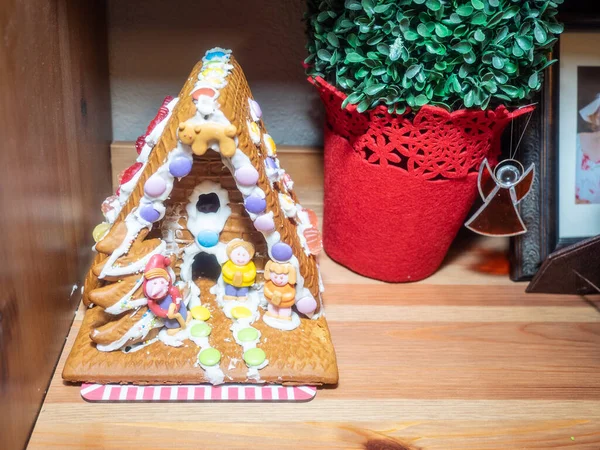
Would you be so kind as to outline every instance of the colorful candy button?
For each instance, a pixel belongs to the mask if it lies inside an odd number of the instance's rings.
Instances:
[[[237,335],[238,340],[242,342],[249,342],[256,341],[259,337],[259,331],[252,327],[248,327],[240,330],[239,331]]]
[[[263,137],[265,145],[267,149],[267,155],[272,157],[276,156],[277,149],[276,146],[275,142],[271,136],[267,134],[266,133]]]
[[[204,323],[199,323],[194,325],[193,325],[190,330],[190,335],[193,337],[206,337],[210,335],[212,330],[212,329],[208,324]]]
[[[205,54],[205,58],[206,60],[210,60],[216,58],[223,58],[225,55],[226,54],[222,51],[214,50],[216,51],[210,51]]]
[[[244,200],[244,205],[247,211],[254,214],[259,214],[265,211],[266,207],[266,199],[259,197],[256,195],[251,195]]]
[[[293,254],[291,246],[283,242],[279,242],[272,246],[271,250],[271,254],[274,259],[280,262],[287,262],[291,258]]]
[[[202,71],[201,75],[207,79],[219,80],[219,79],[224,77],[225,73],[225,71],[224,70],[219,68],[214,67],[212,68],[208,68]]]
[[[164,179],[158,174],[154,174],[145,182],[144,186],[144,190],[146,194],[152,197],[158,197],[164,193],[166,189],[166,183]]]
[[[209,319],[211,316],[210,312],[206,307],[202,306],[196,306],[192,308],[191,309],[191,313],[193,318],[197,320],[205,321]]]
[[[140,217],[148,222],[152,223],[157,221],[160,217],[160,212],[155,209],[152,206],[148,205],[141,208],[139,213]]]
[[[216,94],[216,90],[210,87],[203,87],[196,90],[192,93],[192,98],[197,101],[199,97],[202,96],[214,97]]]
[[[236,306],[231,309],[231,314],[233,318],[238,319],[244,318],[248,318],[252,316],[252,312],[247,308],[243,306]]]
[[[265,165],[267,168],[268,169],[273,170],[277,170],[278,168],[278,163],[276,158],[271,157],[267,157],[265,160]]]
[[[255,122],[251,122],[248,124],[249,132],[252,140],[256,145],[260,144],[260,138],[261,134],[260,129],[257,123]]]
[[[169,165],[169,171],[173,177],[177,177],[178,178],[186,176],[189,174],[192,168],[192,160],[182,156],[173,159]]]
[[[262,110],[260,106],[255,100],[251,99],[249,99],[249,104],[250,110],[254,120],[259,120],[262,116]]]
[[[215,366],[220,362],[221,358],[221,353],[217,349],[213,348],[206,348],[199,353],[198,358],[199,363],[205,366]]]
[[[106,222],[103,222],[99,224],[94,228],[92,235],[95,242],[99,242],[104,236],[108,231],[110,227],[110,224]]]
[[[311,296],[306,296],[296,301],[296,307],[298,311],[303,314],[311,314],[315,311],[317,307],[317,303],[315,299]]]
[[[237,181],[241,184],[245,186],[251,186],[256,184],[259,178],[258,171],[251,165],[240,167],[240,168],[236,170],[234,175]]]
[[[262,349],[258,348],[251,348],[244,352],[243,357],[245,362],[250,366],[254,367],[259,366],[264,362],[266,358],[266,354]]]
[[[269,215],[265,214],[258,217],[254,222],[255,227],[258,231],[265,232],[270,232],[275,230],[275,226],[273,218]]]
[[[196,239],[199,245],[207,248],[215,246],[219,241],[219,234],[216,232],[208,230],[202,230],[197,234]]]

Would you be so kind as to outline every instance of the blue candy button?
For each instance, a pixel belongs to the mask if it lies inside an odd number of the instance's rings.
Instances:
[[[198,244],[203,247],[212,247],[216,245],[219,241],[219,234],[213,231],[203,230],[198,233],[196,237]]]

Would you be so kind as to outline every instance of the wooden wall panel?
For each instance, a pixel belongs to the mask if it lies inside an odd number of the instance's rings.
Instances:
[[[0,425],[3,449],[21,448],[25,446],[79,300],[79,285],[91,255],[91,228],[102,218],[98,206],[110,189],[109,145],[111,136],[105,3],[100,1],[34,0],[23,1],[5,0],[0,4],[0,161],[0,390],[0,410],[4,412]]]

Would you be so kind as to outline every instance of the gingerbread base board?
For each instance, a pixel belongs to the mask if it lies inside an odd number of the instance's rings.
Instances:
[[[202,368],[196,366],[198,348],[192,341],[186,341],[182,347],[171,347],[157,341],[135,352],[126,353],[121,351],[105,352],[98,351],[89,336],[92,329],[108,321],[107,314],[100,308],[94,307],[86,311],[81,328],[63,370],[63,378],[67,381],[106,384],[112,383],[157,384],[197,384],[208,383]],[[269,364],[259,371],[261,382],[270,384],[293,385],[316,385],[337,384],[338,372],[335,354],[325,317],[314,320],[303,318],[300,327],[291,331],[283,331],[271,328],[262,321],[264,310],[260,309],[261,318],[252,325],[262,333],[258,346],[265,351]],[[202,293],[203,304],[212,314],[208,322],[213,328],[209,338],[210,344],[221,352],[222,357],[220,366],[225,375],[225,383],[239,383],[256,384],[256,380],[247,378],[248,368],[242,358],[242,347],[235,342],[230,329],[232,323],[218,306],[215,297],[209,291],[211,283],[199,279],[198,284]]]
[[[217,401],[240,402],[309,402],[317,395],[317,390],[314,386],[248,385],[224,385],[220,386],[204,385],[150,386],[113,385],[91,384],[83,383],[80,391],[82,398],[89,402],[213,402]]]

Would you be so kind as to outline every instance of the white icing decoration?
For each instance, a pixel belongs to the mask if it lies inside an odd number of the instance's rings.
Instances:
[[[141,319],[137,322],[119,339],[105,345],[97,344],[96,348],[101,351],[111,351],[116,350],[126,345],[128,341],[132,340],[143,339],[149,332],[152,328],[158,328],[163,326],[163,322],[148,310],[143,315]]]
[[[249,110],[253,121],[257,123],[260,119],[260,117],[256,114],[252,105],[253,100],[249,98],[248,101]]]
[[[292,311],[291,320],[286,320],[273,317],[270,316],[265,313],[262,318],[265,323],[273,328],[279,329],[285,331],[290,331],[295,329],[299,327],[301,323],[300,317],[296,312]]]
[[[296,204],[290,196],[286,194],[279,193],[278,196],[280,205],[284,214],[288,218],[295,218],[298,212]]]
[[[188,218],[187,225],[188,230],[196,237],[199,232],[207,230],[220,233],[223,229],[227,220],[231,214],[231,210],[228,205],[229,201],[228,192],[218,184],[211,181],[205,180],[196,186],[189,198],[186,208]],[[200,213],[196,207],[200,195],[214,193],[219,197],[220,206],[217,212],[211,213]]]

